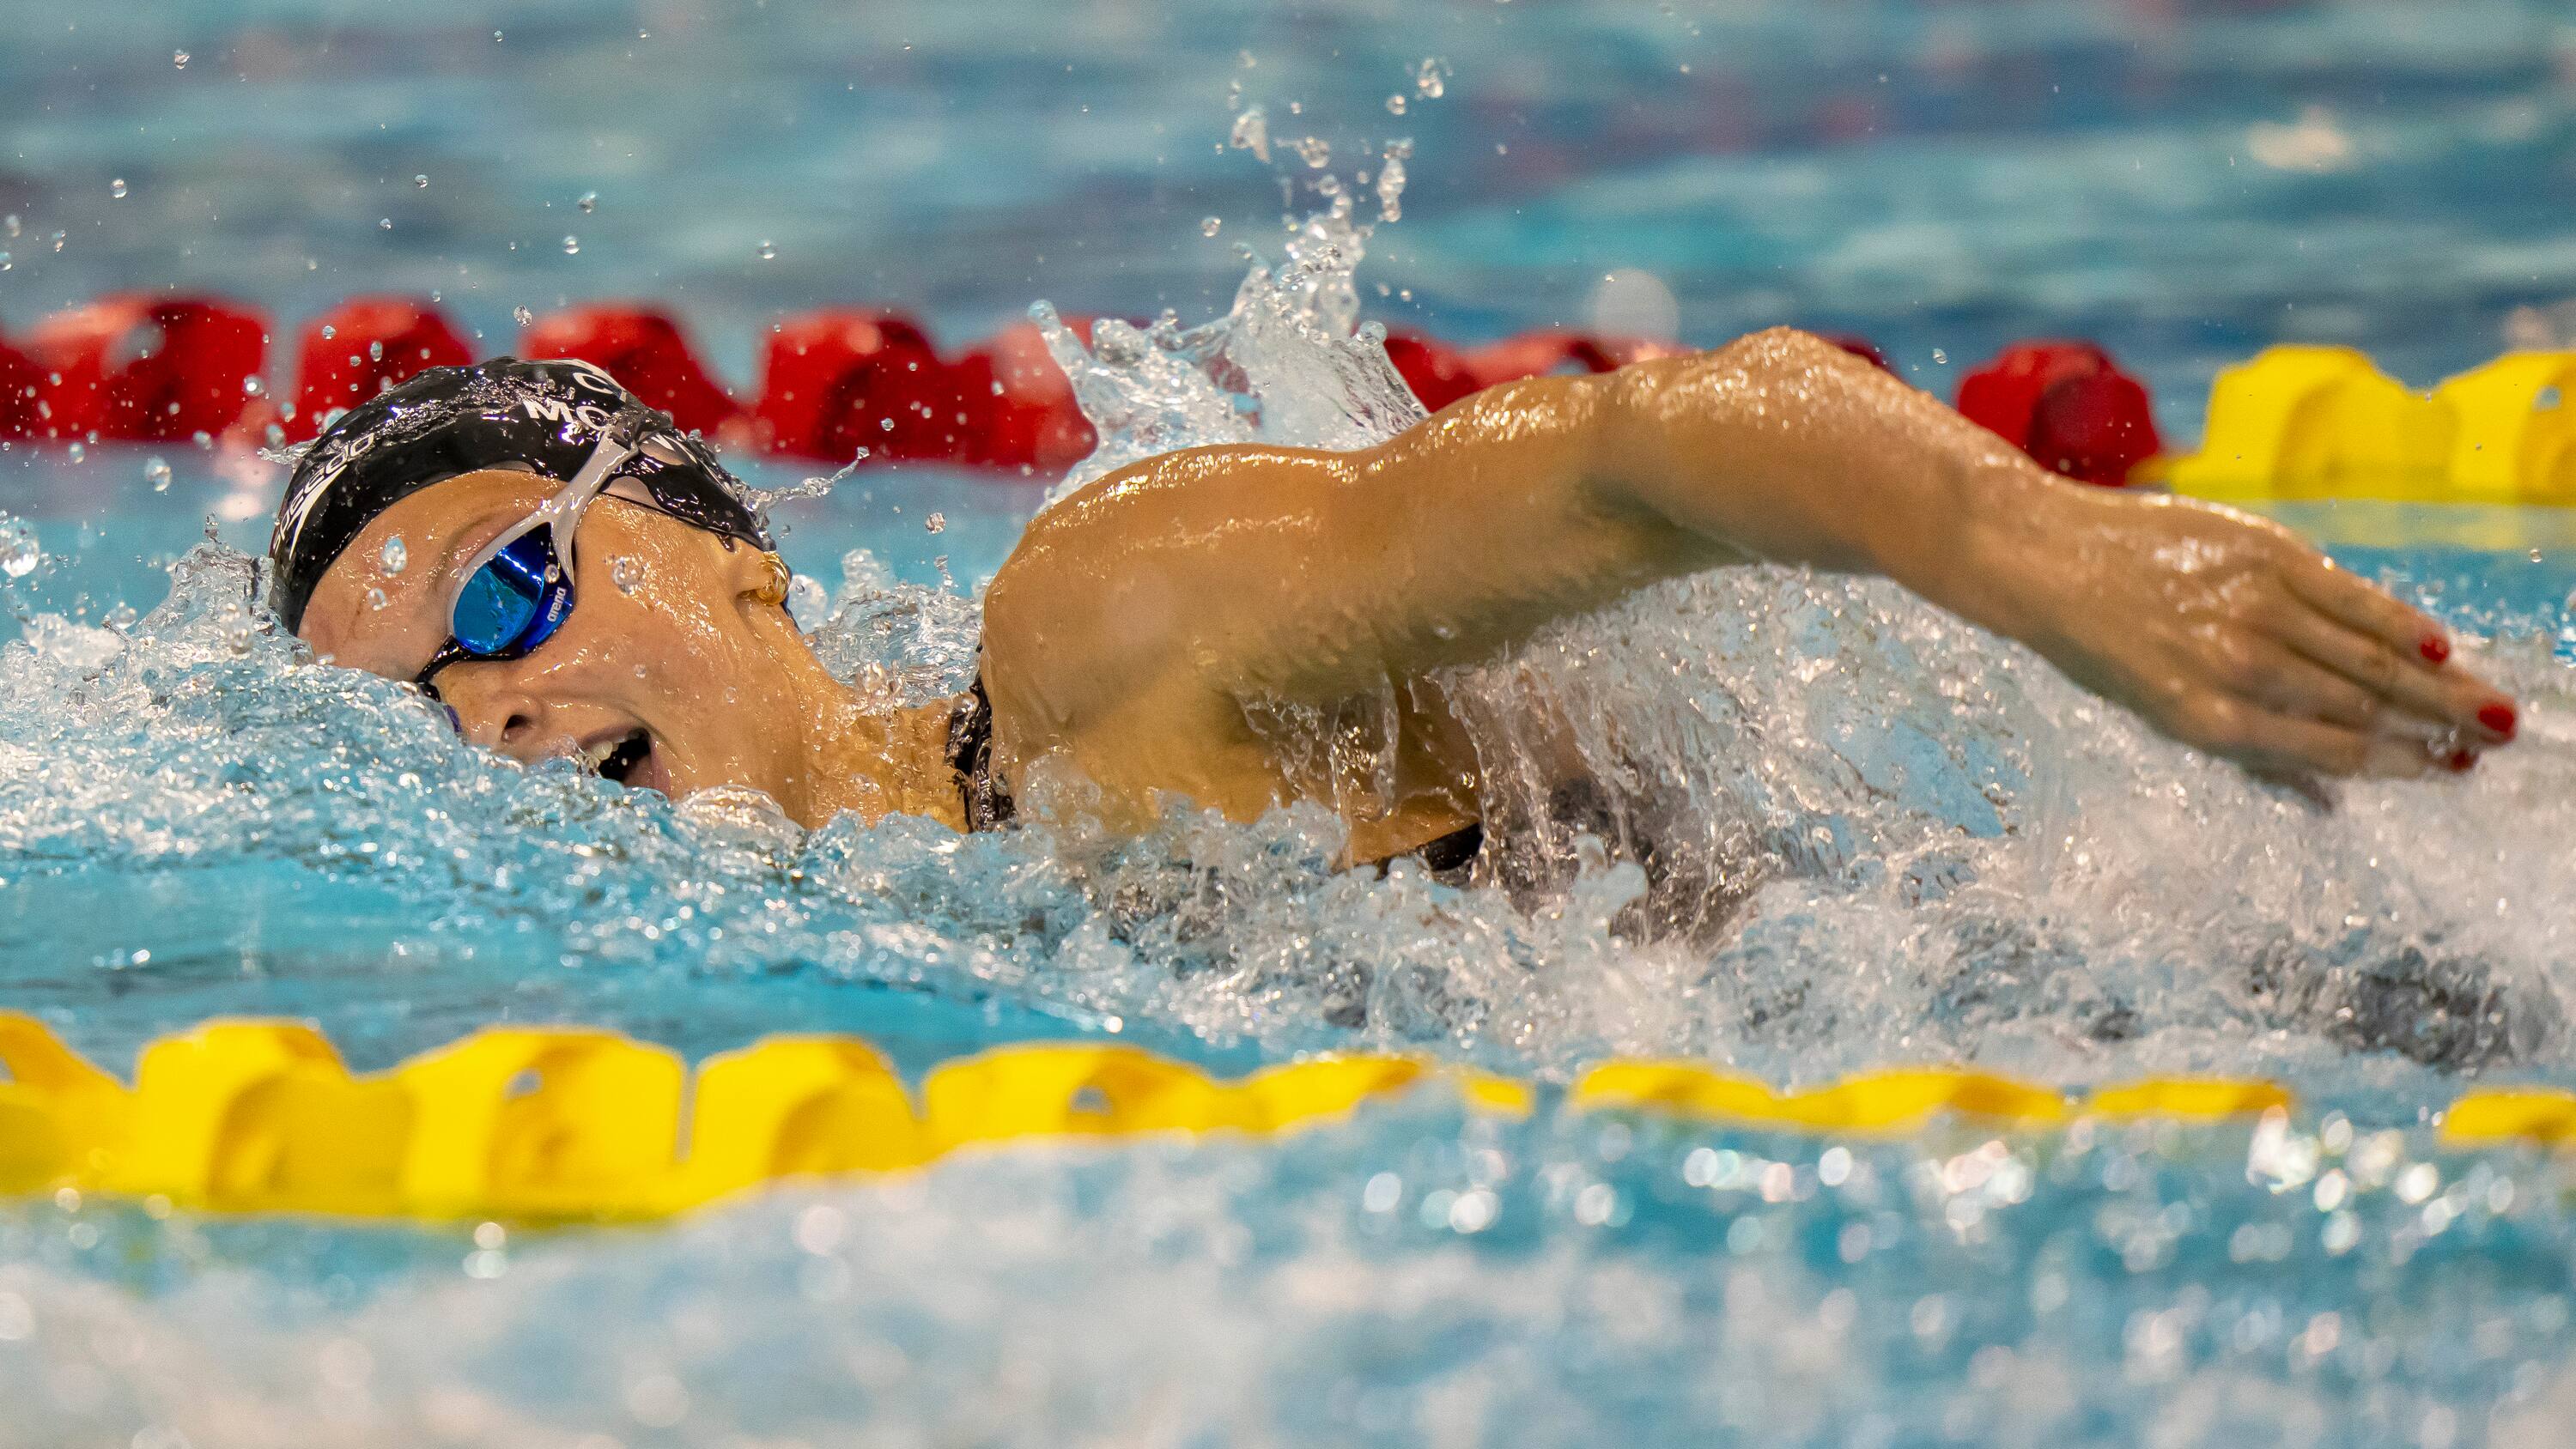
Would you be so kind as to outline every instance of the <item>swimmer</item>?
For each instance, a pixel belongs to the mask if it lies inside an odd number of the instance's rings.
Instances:
[[[506,361],[431,370],[338,418],[295,468],[272,539],[272,608],[322,659],[420,685],[448,705],[466,739],[525,762],[571,753],[612,780],[677,796],[719,785],[755,788],[801,824],[910,812],[965,830],[1001,825],[1055,779],[1086,781],[1080,808],[1120,828],[1143,829],[1172,795],[1245,822],[1284,802],[1334,796],[1247,719],[1277,704],[1332,705],[1392,689],[1399,704],[1390,789],[1345,812],[1353,863],[1409,854],[1455,869],[1481,848],[1476,757],[1435,682],[1438,670],[1491,659],[1546,625],[1680,575],[1758,560],[1885,576],[1968,621],[2025,643],[2076,681],[2181,741],[2273,776],[2406,776],[2464,769],[2515,735],[2515,702],[2453,660],[2446,632],[2272,523],[2188,499],[2082,486],[2058,477],[1924,393],[1816,338],[1784,329],[1595,376],[1532,378],[1466,398],[1381,446],[1346,454],[1246,444],[1182,449],[1096,480],[1035,519],[988,587],[977,686],[958,700],[900,709],[864,697],[825,670],[785,609],[790,575],[712,452],[586,364]]]

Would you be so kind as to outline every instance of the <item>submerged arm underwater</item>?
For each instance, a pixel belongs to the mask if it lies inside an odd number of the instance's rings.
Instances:
[[[990,588],[985,673],[1005,770],[1063,756],[1101,789],[1110,814],[1147,811],[1156,792],[1175,791],[1244,819],[1300,789],[1244,720],[1260,701],[1330,704],[1394,684],[1408,704],[1413,770],[1381,831],[1355,821],[1354,856],[1409,846],[1465,811],[1459,782],[1473,767],[1423,677],[1438,668],[1487,660],[1553,620],[1601,607],[1649,583],[1725,564],[1764,561],[1883,575],[1974,623],[2025,642],[2070,676],[2180,740],[2268,773],[2406,776],[2467,765],[2514,734],[2513,702],[2454,662],[2440,626],[2346,572],[2278,525],[2191,500],[2091,488],[2060,479],[1922,392],[1810,336],[1779,328],[1702,355],[1642,362],[1605,376],[1532,379],[1467,398],[1380,447],[1346,455],[1250,445],[1183,450],[1102,478],[1039,518]]]

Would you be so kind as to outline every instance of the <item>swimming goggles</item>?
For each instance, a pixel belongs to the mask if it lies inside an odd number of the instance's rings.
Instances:
[[[645,450],[647,438],[673,430],[667,413],[633,404],[612,417],[571,482],[529,516],[481,548],[470,560],[450,610],[450,634],[413,682],[436,699],[433,676],[460,660],[505,661],[524,657],[545,643],[569,616],[574,604],[575,536],[583,512],[610,486],[615,469]]]

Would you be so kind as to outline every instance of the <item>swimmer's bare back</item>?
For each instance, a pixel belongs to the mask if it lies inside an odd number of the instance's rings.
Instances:
[[[1778,328],[1699,355],[1637,363],[1607,375],[1526,380],[1467,398],[1376,449],[1334,453],[1246,445],[1192,449],[1152,459],[1092,483],[1036,520],[989,588],[983,657],[996,769],[1013,789],[1056,760],[1087,778],[1112,821],[1141,825],[1169,792],[1243,820],[1316,788],[1248,722],[1247,711],[1284,703],[1326,706],[1393,686],[1406,707],[1392,808],[1352,822],[1351,857],[1365,861],[1408,850],[1472,820],[1474,761],[1425,675],[1492,657],[1550,621],[1598,608],[1643,585],[1712,567],[1761,560],[1883,575],[1968,620],[2027,643],[2071,677],[2180,740],[2266,772],[2408,776],[2467,765],[2513,736],[2513,702],[2452,660],[2444,631],[2269,522],[2191,500],[2095,488],[2064,481],[1922,392],[1816,338]]]

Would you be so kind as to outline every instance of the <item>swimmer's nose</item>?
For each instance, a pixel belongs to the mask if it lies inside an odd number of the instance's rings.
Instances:
[[[532,696],[503,688],[475,691],[466,697],[451,696],[447,702],[460,723],[460,731],[472,744],[516,756],[526,754],[544,731],[545,706]]]

